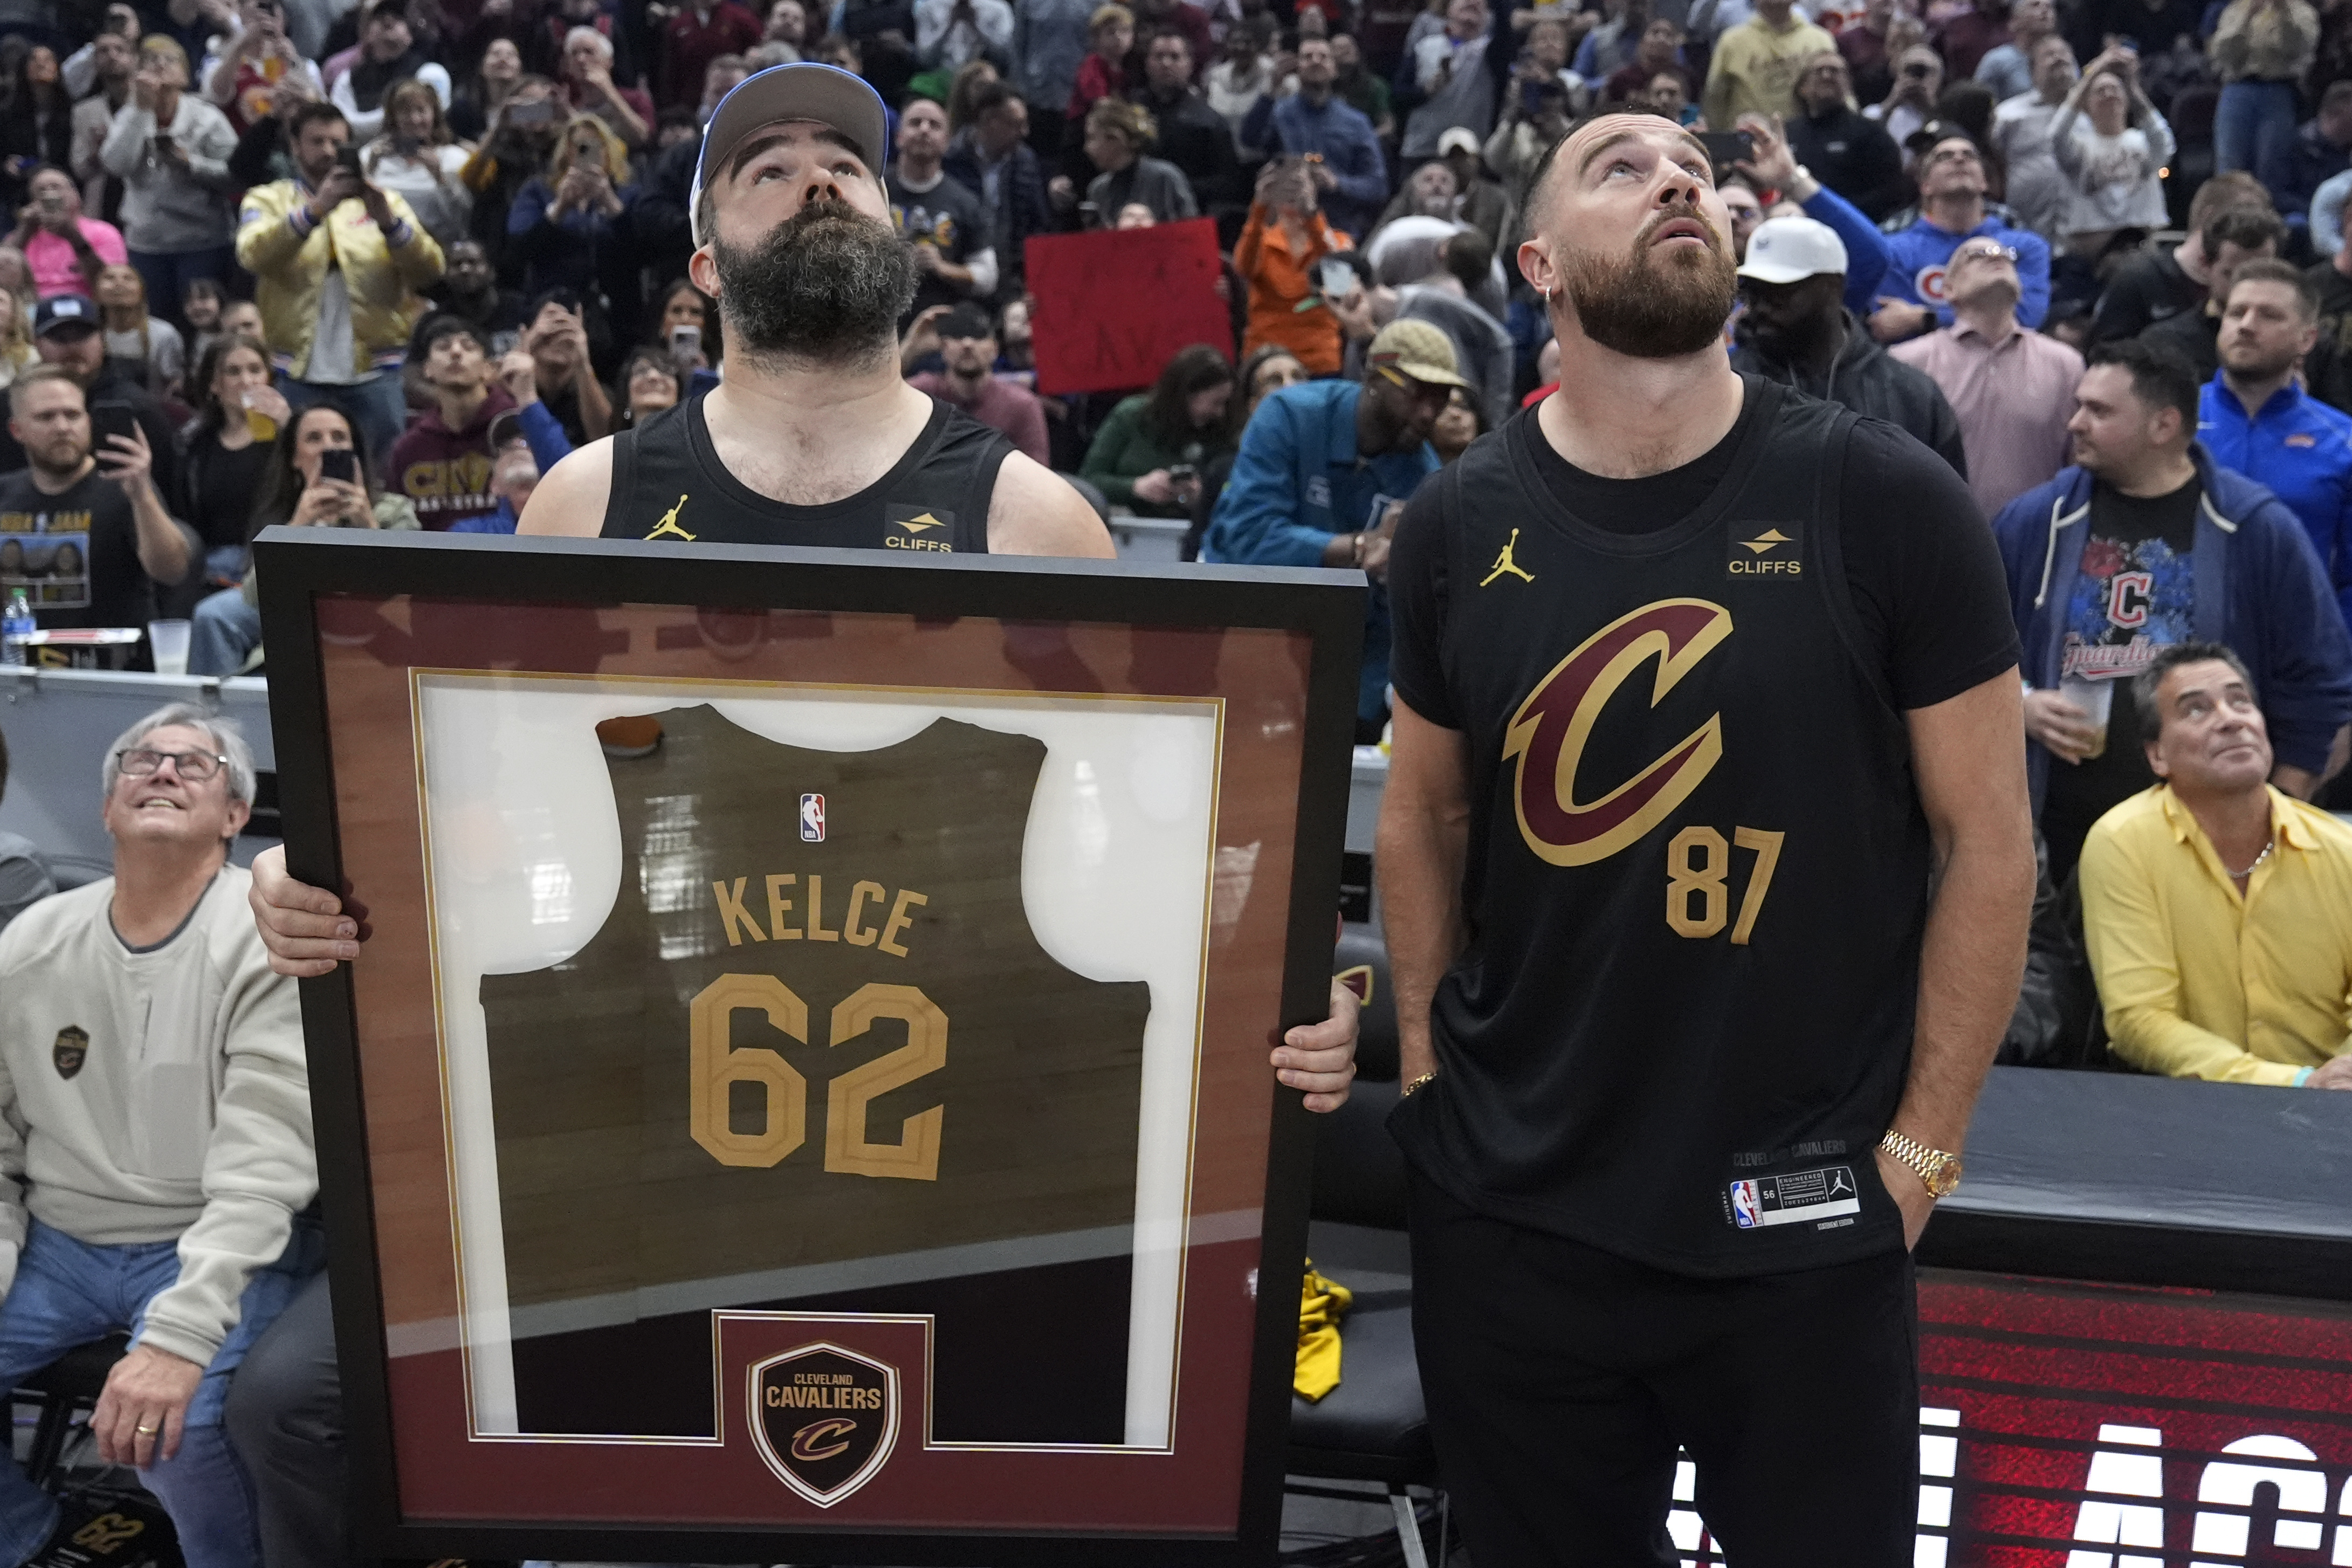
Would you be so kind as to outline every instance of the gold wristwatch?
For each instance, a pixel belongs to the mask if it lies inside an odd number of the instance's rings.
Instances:
[[[1958,1186],[1964,1168],[1958,1155],[1928,1147],[1890,1129],[1884,1134],[1879,1146],[1917,1174],[1929,1194],[1936,1200],[1948,1196]]]

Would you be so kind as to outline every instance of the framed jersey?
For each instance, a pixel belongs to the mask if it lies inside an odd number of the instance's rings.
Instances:
[[[1296,1330],[1290,1294],[1305,1240],[1306,1116],[1265,1059],[1280,1029],[1326,1012],[1361,621],[1357,575],[663,544],[272,531],[258,542],[289,869],[366,906],[362,958],[303,989],[358,1525],[365,1551],[384,1556],[904,1563],[1273,1560]]]

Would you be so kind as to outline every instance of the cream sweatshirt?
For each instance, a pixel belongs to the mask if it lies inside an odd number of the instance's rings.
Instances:
[[[41,900],[0,931],[0,1292],[13,1283],[28,1215],[91,1245],[178,1241],[179,1278],[150,1304],[141,1342],[206,1365],[238,1319],[248,1278],[283,1253],[294,1215],[312,1200],[317,1176],[297,982],[272,973],[247,903],[249,873],[225,867],[179,931],[154,950],[133,952],[116,934],[110,918],[112,878]]]

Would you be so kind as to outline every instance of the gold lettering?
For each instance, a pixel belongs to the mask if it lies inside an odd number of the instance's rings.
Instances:
[[[792,906],[791,900],[782,897],[781,889],[795,884],[796,878],[791,874],[771,874],[765,879],[768,894],[772,932],[775,941],[799,940],[803,934],[799,930],[789,928],[786,923],[786,912]]]
[[[910,907],[926,905],[929,900],[927,896],[909,890],[902,889],[898,896],[889,917],[879,938],[878,950],[895,956],[908,956],[908,950],[895,940],[900,932],[908,929],[912,922],[908,911]]]
[[[876,942],[877,933],[869,927],[861,927],[860,923],[863,908],[869,899],[878,905],[887,899],[887,890],[877,883],[862,880],[855,885],[845,922],[844,931],[848,942],[854,945],[869,946]]]
[[[739,878],[734,880],[731,892],[725,881],[714,881],[712,885],[730,946],[740,946],[741,940],[738,931],[739,923],[754,942],[763,942],[769,939],[742,903],[748,878]]]
[[[813,874],[808,879],[807,888],[810,894],[808,918],[805,934],[810,941],[838,942],[841,934],[836,931],[828,931],[822,928],[822,876]]]

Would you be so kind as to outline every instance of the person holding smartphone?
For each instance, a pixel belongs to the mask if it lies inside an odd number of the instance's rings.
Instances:
[[[1349,236],[1332,228],[1319,209],[1319,191],[1304,157],[1287,156],[1268,162],[1261,170],[1248,218],[1234,253],[1234,267],[1248,287],[1247,326],[1243,353],[1248,353],[1263,344],[1276,343],[1292,352],[1316,376],[1338,374],[1343,361],[1340,326],[1324,289],[1318,264],[1329,254],[1354,248]]]
[[[8,389],[9,429],[25,452],[26,468],[0,478],[0,511],[29,521],[21,533],[30,553],[35,540],[47,535],[50,559],[60,566],[79,556],[71,571],[58,570],[56,589],[44,592],[35,610],[41,629],[142,626],[155,615],[157,587],[180,583],[201,553],[194,532],[172,516],[152,476],[152,447],[130,409],[115,403],[92,405],[69,371],[61,365],[40,365],[21,374]]]
[[[321,405],[301,409],[276,441],[247,538],[272,525],[415,531],[420,525],[413,502],[404,495],[375,489],[360,428],[339,409]],[[193,674],[226,675],[245,672],[262,639],[257,591],[258,572],[247,572],[241,586],[211,595],[197,604],[193,618],[188,670]]]
[[[298,176],[253,187],[245,194],[236,236],[237,260],[257,279],[257,297],[281,373],[280,389],[296,406],[331,403],[363,429],[371,447],[387,450],[407,422],[401,373],[411,328],[427,307],[419,291],[441,279],[445,264],[442,250],[399,195],[373,186],[358,173],[348,121],[331,103],[305,102],[288,119],[288,136]]]
[[[236,150],[237,135],[219,109],[185,91],[189,78],[187,54],[173,37],[150,34],[140,46],[131,100],[114,118],[100,153],[108,173],[123,182],[124,195],[119,216],[130,258],[146,282],[149,306],[160,316],[177,317],[184,285],[195,278],[225,279],[230,267],[233,224],[228,160]]]

